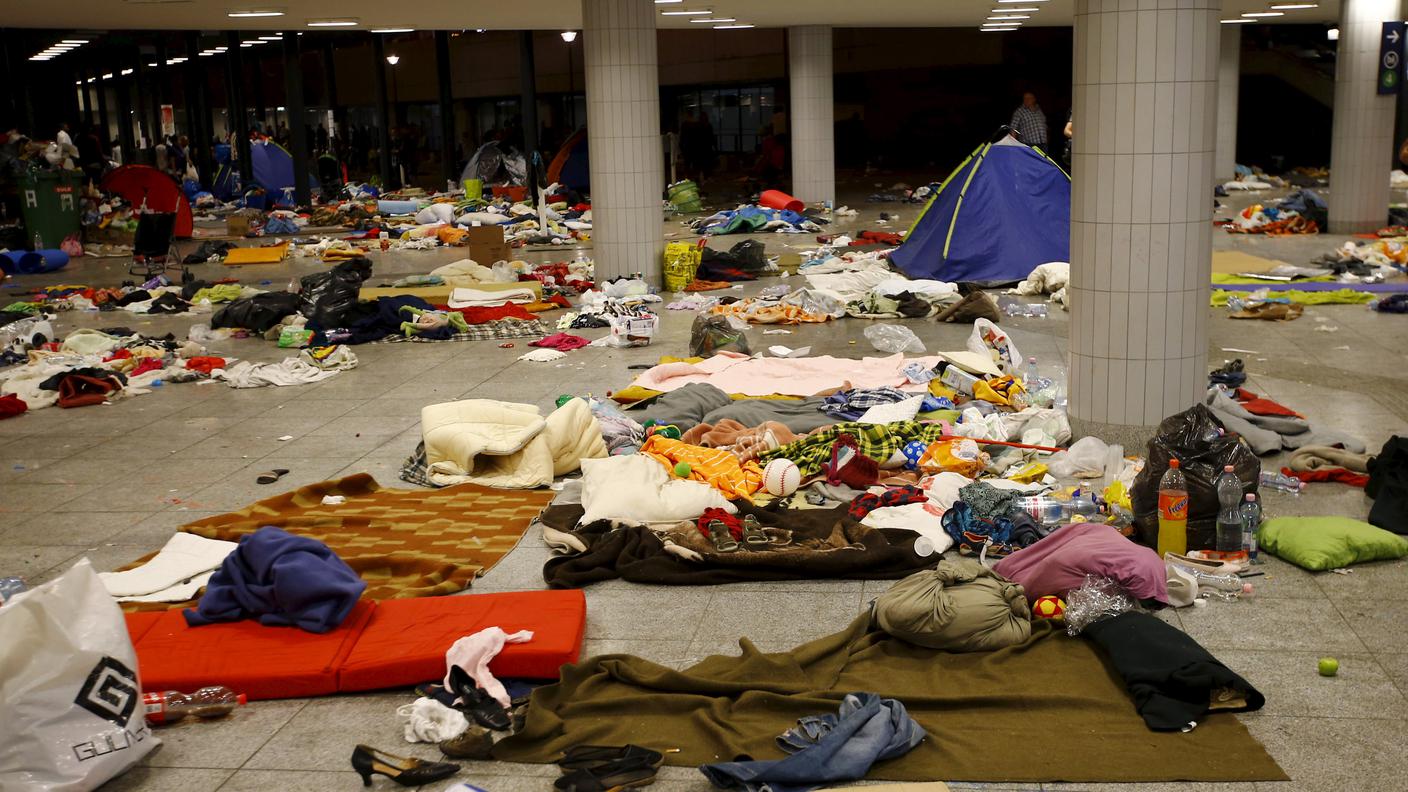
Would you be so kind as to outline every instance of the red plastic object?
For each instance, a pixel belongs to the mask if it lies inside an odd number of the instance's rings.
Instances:
[[[527,188],[524,186],[513,186],[492,186],[491,193],[494,198],[501,198],[506,197],[513,202],[519,202],[527,199]]]
[[[800,213],[804,210],[805,204],[796,198],[778,190],[766,190],[759,195],[759,205],[768,208],[794,211]]]

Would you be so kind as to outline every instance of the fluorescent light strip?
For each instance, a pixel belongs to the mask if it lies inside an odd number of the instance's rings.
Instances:
[[[687,20],[691,23],[728,23],[737,22],[736,18],[721,17],[723,18],[698,18]]]
[[[1273,10],[1298,10],[1318,8],[1318,3],[1293,3],[1291,4],[1274,4],[1269,7]]]
[[[1254,22],[1254,19],[1246,18],[1238,18],[1234,19],[1224,19],[1220,20],[1220,24],[1244,24]]]
[[[135,71],[132,68],[122,69],[119,76],[126,76],[131,74]]]
[[[1035,12],[1040,9],[1036,7],[1015,7],[1013,8],[997,8],[990,11],[990,14],[1027,13],[1031,12]]]
[[[359,21],[355,19],[330,19],[326,20],[313,20],[306,23],[307,27],[349,27],[358,25]]]
[[[279,35],[263,35],[258,37],[258,39],[266,41],[280,41],[284,38],[281,34]]]
[[[1005,27],[984,27],[980,28],[980,32],[1010,32],[1019,29],[1018,26],[1007,26]]]
[[[682,3],[684,0],[654,0],[654,3],[658,5],[677,4]]]
[[[248,18],[277,17],[286,15],[284,11],[271,9],[268,10],[233,11],[227,12],[227,16],[233,18]]]
[[[997,16],[992,16],[986,17],[990,21],[1017,20],[1031,19],[1030,15],[999,15]]]
[[[1037,3],[1048,2],[1048,0],[996,0],[997,3],[1002,4],[1025,3]]]
[[[90,42],[87,40],[63,40],[59,43],[65,44],[76,45],[82,45]]]
[[[680,11],[666,11],[660,12],[664,16],[688,16],[709,15],[713,13],[711,10],[684,10]]]
[[[380,29],[374,29],[370,31],[371,33],[382,34],[390,34],[415,32],[415,29],[411,28],[382,28]]]
[[[715,25],[713,29],[720,30],[743,29],[750,29],[755,27],[755,25],[743,23],[744,24],[733,24]]]
[[[1279,11],[1268,11],[1264,12],[1245,12],[1240,16],[1250,18],[1263,18],[1284,16],[1284,13]]]

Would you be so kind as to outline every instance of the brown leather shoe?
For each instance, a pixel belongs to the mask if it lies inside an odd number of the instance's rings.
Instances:
[[[448,757],[463,759],[491,759],[493,741],[491,732],[487,729],[472,723],[467,730],[456,737],[443,741],[439,745],[442,752]]]

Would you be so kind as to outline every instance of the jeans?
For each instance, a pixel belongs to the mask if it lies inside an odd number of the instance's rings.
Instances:
[[[837,714],[803,717],[795,727],[777,738],[778,745],[791,755],[779,760],[744,760],[703,766],[699,769],[716,787],[745,789],[749,792],[804,792],[837,782],[862,779],[873,763],[903,755],[927,737],[922,727],[910,717],[902,704],[894,699],[882,699],[874,693],[852,693],[844,698]]]

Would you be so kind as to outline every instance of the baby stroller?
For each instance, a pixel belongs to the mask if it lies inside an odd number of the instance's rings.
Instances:
[[[181,265],[173,243],[176,213],[146,211],[145,204],[139,213],[133,246],[133,260],[128,270],[129,274],[141,276],[148,279],[164,273],[167,269],[183,268],[182,282],[186,282],[191,276]]]

